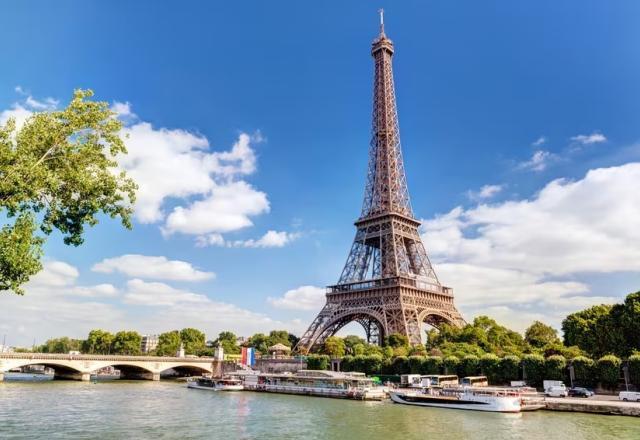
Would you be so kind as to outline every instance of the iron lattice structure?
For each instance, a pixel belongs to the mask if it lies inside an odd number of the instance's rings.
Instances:
[[[463,318],[454,306],[452,289],[441,285],[431,264],[419,233],[420,222],[416,220],[411,207],[402,158],[392,67],[393,43],[386,37],[381,16],[380,35],[373,41],[371,53],[375,62],[372,127],[367,178],[361,216],[355,223],[357,231],[349,256],[337,284],[327,287],[326,304],[300,340],[296,348],[298,352],[305,353],[320,345],[347,324],[354,321],[363,325],[369,343],[381,343],[384,337],[393,333],[407,335],[411,344],[421,344],[421,326],[423,322],[436,326],[446,322],[458,326],[465,324]]]

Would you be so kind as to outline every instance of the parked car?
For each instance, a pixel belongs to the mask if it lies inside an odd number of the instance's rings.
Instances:
[[[568,393],[567,388],[563,385],[561,386],[552,386],[545,390],[545,394],[550,397],[567,397]]]
[[[635,401],[640,402],[640,392],[623,391],[619,393],[619,400],[626,401]]]
[[[594,392],[586,388],[580,387],[573,387],[575,388],[570,388],[568,391],[568,396],[571,397],[581,397],[588,398],[594,395]]]

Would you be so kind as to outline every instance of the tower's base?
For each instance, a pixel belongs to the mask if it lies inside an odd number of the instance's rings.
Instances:
[[[444,323],[460,327],[466,323],[453,304],[452,289],[436,285],[430,285],[426,288],[416,286],[415,280],[398,277],[359,283],[331,286],[327,294],[327,302],[319,314],[297,344],[296,351],[300,353],[307,353],[322,345],[327,338],[333,335],[350,322],[358,322],[363,326],[368,342],[381,344],[386,336],[395,333],[406,335],[411,345],[422,344],[421,325],[426,323],[437,327]]]

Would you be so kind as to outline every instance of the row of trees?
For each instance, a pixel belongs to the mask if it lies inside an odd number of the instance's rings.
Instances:
[[[135,355],[141,354],[141,348],[142,336],[136,331],[120,331],[115,334],[101,329],[95,329],[90,331],[86,339],[82,340],[65,337],[48,339],[43,345],[35,347],[33,351],[47,353],[67,353],[71,351],[79,351],[85,354],[112,354]],[[182,345],[186,355],[213,356],[215,347],[222,346],[226,354],[238,354],[241,350],[237,337],[234,333],[227,331],[221,332],[215,340],[206,342],[205,334],[196,328],[185,328],[181,330],[174,330],[160,334],[158,338],[158,344],[155,349],[144,354],[162,356],[174,356]],[[296,336],[284,330],[273,330],[267,335],[261,333],[253,334],[242,346],[253,347],[262,354],[267,354],[270,346],[280,343],[293,348],[298,340]]]
[[[481,357],[470,355],[460,358],[453,356],[442,357],[438,356],[401,356],[386,360],[381,355],[348,355],[341,359],[341,370],[346,371],[356,371],[372,375],[429,374],[455,374],[460,377],[482,375],[486,375],[492,384],[506,384],[514,380],[526,380],[529,385],[540,387],[544,380],[562,380],[569,384],[570,380],[569,368],[573,368],[575,384],[585,386],[593,387],[599,384],[606,388],[616,388],[620,382],[622,360],[614,355],[606,355],[595,361],[589,358],[582,356],[569,360],[560,355],[553,355],[546,358],[538,354],[527,354],[522,357],[507,355],[501,358],[493,354],[486,354]],[[640,355],[635,355],[630,357],[627,363],[629,371],[630,382],[640,386]],[[328,355],[309,355],[307,368],[314,369],[328,369],[330,359]]]

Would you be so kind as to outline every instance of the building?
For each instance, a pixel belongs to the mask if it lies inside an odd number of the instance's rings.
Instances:
[[[141,351],[144,353],[148,353],[156,349],[158,345],[159,339],[158,335],[143,335],[141,341]]]

